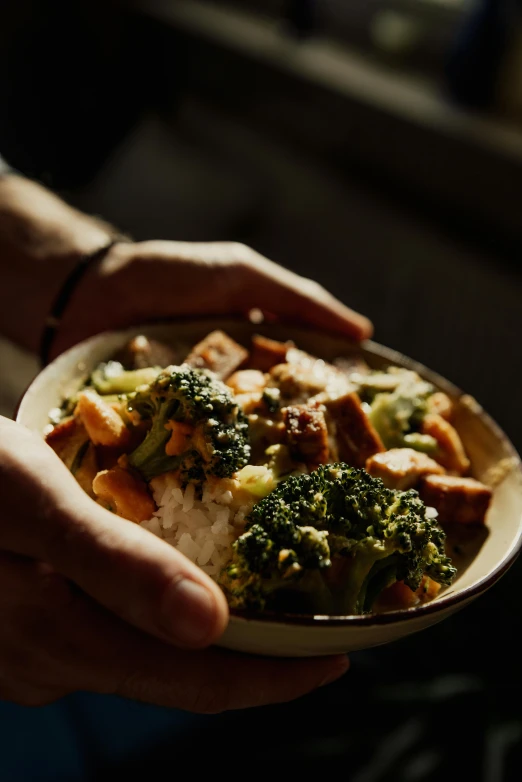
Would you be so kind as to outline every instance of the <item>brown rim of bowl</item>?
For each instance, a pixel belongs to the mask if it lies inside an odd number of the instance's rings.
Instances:
[[[376,626],[406,621],[440,612],[448,608],[453,608],[472,599],[485,592],[505,574],[515,562],[522,550],[522,524],[515,543],[508,555],[487,575],[474,585],[455,592],[449,591],[433,601],[406,609],[401,609],[375,614],[339,616],[333,615],[308,615],[266,611],[261,613],[231,609],[230,616],[241,620],[301,626],[318,626],[322,625],[337,626]],[[473,400],[474,414],[482,419],[488,427],[503,444],[507,456],[512,459],[513,468],[522,476],[522,461],[513,444],[501,428],[475,399],[448,380],[423,364],[393,349],[371,340],[366,340],[358,345],[347,339],[346,343],[352,353],[359,351],[411,369],[456,399],[468,398]],[[188,323],[195,319],[181,318],[168,321],[163,320],[124,329],[117,329],[105,334],[124,334],[137,333],[148,328],[173,326]],[[57,361],[80,346],[81,341],[55,358],[35,377],[21,397],[16,408],[16,421],[24,398],[35,382]],[[209,318],[197,318],[197,323],[210,322],[235,323],[247,325],[244,320],[231,318]],[[316,334],[315,330],[294,323],[294,328]],[[105,335],[100,332],[82,342],[101,338]],[[263,326],[270,331],[270,323]],[[343,336],[327,333],[328,336]]]

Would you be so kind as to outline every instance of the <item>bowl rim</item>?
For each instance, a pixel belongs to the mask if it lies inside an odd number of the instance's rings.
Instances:
[[[327,626],[338,627],[372,627],[405,622],[457,608],[486,591],[510,569],[522,551],[522,518],[517,536],[510,550],[498,563],[495,568],[474,584],[455,592],[449,591],[430,602],[404,609],[397,609],[376,614],[356,615],[309,615],[269,611],[259,612],[230,609],[230,618],[241,622],[309,627]],[[92,345],[97,345],[109,337],[127,339],[136,334],[182,326],[221,328],[225,330],[238,325],[260,331],[287,328],[292,331],[317,335],[317,330],[302,324],[278,323],[254,324],[239,318],[200,317],[196,318],[181,318],[151,322],[131,327],[101,332],[77,343],[56,357],[37,374],[21,396],[15,410],[14,419],[18,422],[23,412],[25,404],[39,384],[62,363],[67,363],[70,356]],[[351,353],[368,354],[413,370],[441,390],[458,400],[468,400],[472,403],[474,416],[478,417],[502,444],[511,465],[511,472],[517,471],[522,480],[522,459],[506,433],[473,397],[463,391],[452,382],[415,359],[373,340],[366,340],[358,344],[338,334],[324,332],[325,338],[335,338],[344,342]]]

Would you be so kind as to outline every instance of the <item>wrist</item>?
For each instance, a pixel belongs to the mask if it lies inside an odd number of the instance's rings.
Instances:
[[[164,252],[150,252],[149,247],[160,243],[117,241],[104,255],[100,261],[89,268],[70,298],[57,332],[51,353],[51,359],[73,344],[103,331],[126,328],[153,319],[160,319],[174,315],[173,300],[179,298],[173,284],[172,268],[173,262],[167,251],[172,248],[173,242],[161,243],[165,248]],[[183,284],[184,273],[179,267],[178,283]]]
[[[72,345],[102,331],[125,327],[133,323],[132,310],[136,292],[132,283],[134,259],[129,249],[135,246],[125,236],[122,241],[115,241],[106,251],[101,254],[101,258],[88,266],[78,285],[72,291],[55,334],[50,354],[51,359]]]
[[[62,284],[81,257],[109,244],[116,232],[111,226],[79,212],[36,183],[15,174],[0,176],[0,270],[3,280],[0,296],[0,331],[16,342],[34,351],[37,347],[43,325]]]
[[[67,204],[58,197],[35,182],[16,174],[6,174],[0,178],[0,240],[4,249],[16,254],[22,260],[32,263],[58,262],[62,259],[74,258],[93,251],[117,233],[115,229],[107,223],[84,214]]]

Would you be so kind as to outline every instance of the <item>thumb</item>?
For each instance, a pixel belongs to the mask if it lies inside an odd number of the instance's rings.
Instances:
[[[86,495],[62,462],[44,442],[21,426],[2,418],[0,422],[1,455],[0,494],[5,502],[0,514],[0,548],[47,562],[58,572],[71,580],[98,602],[131,624],[162,639],[183,647],[200,648],[207,646],[221,635],[228,621],[228,607],[222,591],[206,574],[175,549],[142,528],[105,510]]]

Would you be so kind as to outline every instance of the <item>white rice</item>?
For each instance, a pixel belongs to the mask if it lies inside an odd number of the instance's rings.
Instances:
[[[196,498],[194,486],[190,485],[183,491],[175,473],[168,473],[152,480],[150,484],[158,509],[150,520],[143,521],[140,525],[176,548],[210,576],[216,578],[230,557],[232,544],[243,531],[245,519],[252,507],[253,499],[247,505],[239,503],[238,499],[241,495],[241,485],[239,480],[232,478],[205,485],[201,500]],[[434,519],[438,516],[435,508],[427,507],[427,517]],[[257,472],[265,468],[254,468]]]
[[[239,489],[239,482],[229,479],[205,486],[201,500],[197,499],[193,484],[182,490],[175,473],[160,476],[151,481],[151,486],[158,509],[150,520],[142,522],[141,526],[153,533],[175,547],[212,577],[217,577],[223,566],[230,558],[232,543],[242,531],[244,520],[250,509],[251,505],[239,505],[234,501],[235,489]]]

